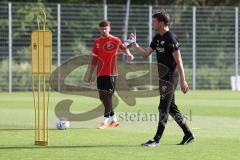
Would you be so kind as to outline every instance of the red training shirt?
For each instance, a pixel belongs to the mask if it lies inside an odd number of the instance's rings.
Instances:
[[[108,75],[111,76],[116,76],[117,74],[117,55],[119,52],[127,49],[119,38],[112,35],[110,35],[106,37],[100,37],[95,40],[94,43],[92,50],[92,58],[91,65],[97,65],[97,77],[102,76]]]

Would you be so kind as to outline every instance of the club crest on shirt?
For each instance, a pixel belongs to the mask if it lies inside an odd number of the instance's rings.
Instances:
[[[117,44],[111,41],[109,41],[105,43],[104,46],[104,50],[108,52],[110,52],[117,49]]]
[[[100,44],[97,43],[96,46],[97,50],[98,49],[100,48]]]
[[[163,46],[165,42],[166,41],[161,41],[161,45]]]

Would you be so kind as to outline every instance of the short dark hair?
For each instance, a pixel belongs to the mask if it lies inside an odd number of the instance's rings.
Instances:
[[[170,17],[168,13],[164,11],[160,11],[162,12],[158,12],[152,15],[152,18],[156,18],[158,21],[159,22],[163,21],[165,25],[168,25],[169,20],[170,22]]]
[[[110,26],[110,22],[107,20],[103,20],[99,23],[99,27],[103,27]]]

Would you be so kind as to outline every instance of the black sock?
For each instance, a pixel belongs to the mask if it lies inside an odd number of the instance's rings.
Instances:
[[[112,110],[110,113],[110,116],[113,116],[114,114],[114,112]]]
[[[113,110],[112,107],[112,94],[108,92],[104,91],[99,91],[99,97],[103,104],[105,109],[104,113],[104,117],[108,117],[114,114],[112,110]]]

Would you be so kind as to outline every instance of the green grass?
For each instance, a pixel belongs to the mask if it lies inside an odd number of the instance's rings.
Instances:
[[[197,137],[197,141],[186,146],[180,146],[174,145],[182,139],[183,134],[179,127],[171,119],[168,123],[167,128],[162,139],[160,147],[154,148],[149,148],[141,147],[138,145],[152,137],[155,133],[157,125],[157,121],[143,121],[142,119],[146,113],[157,113],[158,109],[159,97],[145,98],[138,98],[136,106],[128,106],[121,100],[116,110],[117,114],[127,115],[136,115],[139,111],[142,116],[138,122],[136,118],[131,120],[123,118],[119,127],[114,129],[100,130],[95,129],[100,122],[101,118],[83,122],[71,122],[71,127],[66,130],[56,130],[55,125],[56,117],[54,113],[55,105],[65,98],[75,100],[71,108],[71,112],[76,113],[88,110],[99,104],[99,100],[80,96],[75,96],[52,93],[49,114],[49,124],[50,128],[49,135],[49,147],[42,147],[33,145],[34,139],[34,114],[32,93],[25,93],[21,92],[9,94],[7,93],[0,93],[0,133],[1,137],[0,144],[0,160],[16,159],[20,160],[35,159],[50,159],[97,160],[101,159],[106,160],[110,159],[125,160],[132,159],[140,160],[144,159],[149,160],[163,159],[178,160],[224,160],[228,159],[235,160],[239,159],[240,153],[240,92],[228,91],[226,90],[218,91],[192,91],[185,95],[177,91],[176,97],[178,106],[185,116],[189,118],[189,111],[192,110],[192,121],[187,120],[189,124]]]

